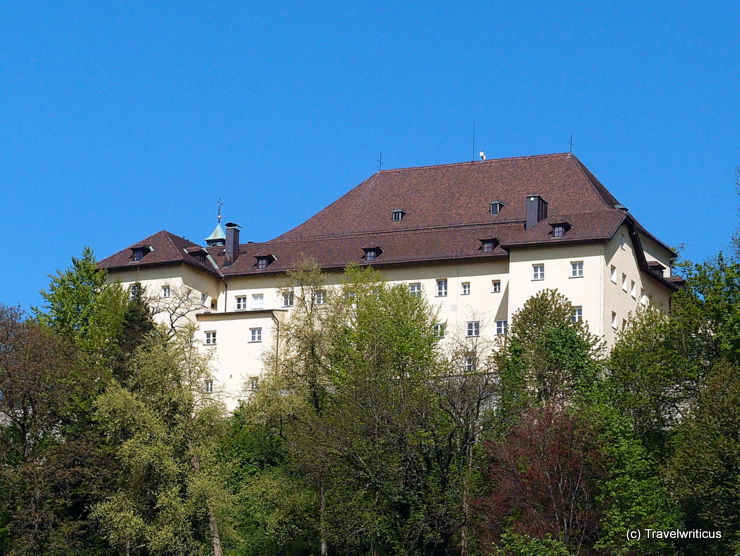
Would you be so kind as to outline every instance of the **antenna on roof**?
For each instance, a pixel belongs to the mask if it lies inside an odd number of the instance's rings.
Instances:
[[[569,153],[568,151],[569,156],[572,155],[573,151],[573,145],[574,147],[573,139],[573,135],[571,132],[569,142]]]
[[[382,167],[382,151],[380,151],[379,158],[377,159],[378,165],[378,171],[381,171]]]
[[[484,161],[486,160],[486,156],[485,151],[480,151],[479,156],[482,161]]]

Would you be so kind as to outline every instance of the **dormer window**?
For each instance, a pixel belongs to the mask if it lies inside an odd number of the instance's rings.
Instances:
[[[378,247],[371,247],[369,248],[363,248],[365,253],[365,257],[364,257],[367,262],[372,262],[376,260],[380,255],[383,250]]]
[[[262,270],[267,269],[270,264],[276,259],[273,255],[269,254],[270,255],[256,256],[257,262],[257,269]]]
[[[564,236],[567,231],[571,228],[570,224],[566,222],[551,223],[552,229],[552,238],[560,238]]]
[[[395,222],[400,222],[404,217],[406,213],[407,212],[401,209],[396,209],[392,211],[392,221]]]
[[[489,210],[490,214],[495,215],[500,213],[504,206],[503,202],[497,200],[490,203],[489,208]]]
[[[144,256],[148,253],[154,250],[152,246],[148,245],[139,245],[131,248],[132,254],[132,260],[136,262],[141,261]]]
[[[497,240],[493,238],[489,239],[484,239],[480,240],[481,242],[481,248],[482,252],[487,253],[492,253],[498,244]]]

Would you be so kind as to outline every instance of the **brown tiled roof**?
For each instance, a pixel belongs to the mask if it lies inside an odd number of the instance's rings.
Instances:
[[[372,262],[374,266],[506,257],[508,249],[535,245],[604,240],[611,238],[621,223],[626,221],[646,233],[618,202],[578,159],[567,153],[380,171],[301,225],[268,242],[240,244],[238,258],[229,266],[224,266],[224,247],[209,247],[208,251],[224,276],[232,276],[283,272],[294,267],[301,259],[312,258],[323,268],[340,268],[351,262],[365,263],[365,248],[378,246],[383,252]],[[137,244],[151,244],[155,249],[138,262],[132,260],[130,248],[102,261],[101,266],[115,268],[152,264],[185,263],[215,273],[208,260],[203,264],[185,251],[197,246],[183,238],[163,231]],[[526,197],[535,193],[548,202],[548,218],[525,230]],[[570,225],[563,237],[553,238],[552,224],[566,222]],[[485,239],[496,239],[500,244],[490,253],[483,253],[480,242]],[[275,256],[266,269],[257,269],[257,257]],[[502,201],[505,207],[495,216],[488,209],[492,201]],[[392,212],[398,208],[406,212],[401,221],[392,222]]]
[[[145,266],[183,263],[214,274],[219,273],[208,260],[202,262],[190,252],[195,248],[202,251],[202,247],[184,238],[163,230],[136,243],[99,262],[99,267],[110,269],[116,269],[135,268],[139,266]],[[145,253],[139,262],[133,259],[133,249],[138,247],[151,247],[151,251]]]

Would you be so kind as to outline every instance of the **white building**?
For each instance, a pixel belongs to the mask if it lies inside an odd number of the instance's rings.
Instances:
[[[276,342],[281,320],[291,317],[292,299],[281,291],[287,271],[306,258],[315,260],[335,284],[347,263],[375,266],[390,282],[403,283],[428,298],[450,336],[490,339],[505,332],[512,315],[539,289],[557,289],[577,307],[573,318],[584,318],[591,331],[613,345],[617,332],[639,305],[653,304],[666,309],[681,280],[670,273],[675,252],[650,234],[572,154],[556,154],[380,171],[299,226],[265,243],[240,243],[240,229],[236,224],[218,225],[203,247],[163,230],[105,259],[99,264],[126,287],[139,282],[149,295],[171,309],[158,317],[166,321],[173,312],[196,322],[202,343],[214,353],[214,388],[231,406],[252,387],[262,371],[262,353]],[[185,290],[193,295],[198,309],[176,312]]]

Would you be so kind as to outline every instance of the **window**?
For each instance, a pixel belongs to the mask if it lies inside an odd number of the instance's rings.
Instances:
[[[412,296],[419,297],[421,296],[422,288],[421,283],[413,283],[409,284],[409,291]]]
[[[643,288],[641,288],[640,293],[640,302],[642,306],[646,307],[648,304],[648,297],[646,296]]]
[[[464,363],[465,371],[471,372],[476,370],[477,357],[473,354],[467,354],[464,359]]]
[[[494,215],[499,214],[504,206],[504,205],[505,204],[500,201],[494,201],[490,203],[489,208],[489,212]]]
[[[261,342],[262,340],[262,329],[261,327],[257,327],[255,328],[250,328],[250,342]]]
[[[290,292],[283,292],[282,297],[282,303],[283,307],[293,307],[294,305],[294,294],[291,290]]]
[[[317,290],[314,295],[314,299],[315,303],[320,305],[326,303],[326,292],[323,290]]]
[[[630,291],[632,298],[636,299],[637,298],[637,294],[636,285],[634,280],[631,281]]]
[[[626,240],[624,235],[623,233],[620,237],[620,245],[621,249],[626,249]]]
[[[478,337],[480,334],[480,325],[479,321],[469,321],[467,324],[467,337]]]
[[[613,265],[611,265],[611,279],[612,283],[616,284],[617,282],[617,271],[615,266]]]
[[[506,320],[497,320],[496,323],[496,334],[499,335],[506,335],[508,331],[508,321]]]
[[[211,394],[209,393],[213,393],[213,380],[211,379],[207,379],[206,381],[205,379],[204,390],[205,392]]]
[[[532,280],[544,280],[544,264],[534,264],[533,266],[532,264],[533,271],[533,275]]]
[[[498,243],[496,239],[482,239],[481,242],[481,250],[485,253],[489,253],[493,252]]]
[[[491,292],[494,293],[500,293],[501,291],[501,281],[499,280],[492,280],[491,288]]]
[[[206,331],[205,334],[205,344],[208,345],[216,345],[216,331]]]
[[[206,293],[201,293],[201,305],[206,306],[207,304],[208,297]]]
[[[163,286],[162,287],[162,295],[161,293],[162,298],[170,298],[171,292],[170,287],[169,285],[165,285]]]
[[[583,261],[576,261],[571,263],[571,278],[583,278]]]
[[[259,377],[253,376],[255,377],[249,377],[248,382],[248,389],[252,391],[256,391],[258,388],[259,381]]]
[[[365,257],[367,261],[373,261],[376,259],[377,255],[377,251],[372,249],[366,251],[366,257]]]
[[[268,259],[263,257],[259,257],[257,263],[257,268],[261,270],[266,269],[268,265]]]
[[[392,211],[392,221],[395,222],[399,222],[402,220],[406,213],[403,209],[397,209]]]
[[[264,294],[252,294],[252,309],[257,310],[263,309],[264,307]]]
[[[577,306],[573,308],[573,310],[572,321],[578,323],[576,322],[580,322],[583,320],[582,313],[582,308],[581,306]]]
[[[624,292],[627,292],[628,290],[627,282],[627,278],[626,274],[623,273],[622,276],[622,288]]]
[[[621,328],[623,331],[626,328],[627,324],[627,323],[626,319],[622,319]]]
[[[462,285],[462,295],[470,295],[470,283],[468,282],[463,282]]]
[[[433,325],[433,330],[435,334],[438,338],[443,338],[445,337],[446,329],[446,324],[444,323],[437,323]]]
[[[236,310],[246,310],[247,308],[247,297],[245,296],[237,296],[236,299]]]
[[[565,227],[562,225],[555,225],[553,228],[553,237],[563,237],[563,236],[565,232]]]
[[[613,312],[612,310],[611,319],[611,324],[612,328],[616,330],[618,327],[618,318],[616,312]]]
[[[134,299],[138,297],[140,293],[141,289],[141,288],[140,284],[136,283],[137,284],[132,284],[129,288],[129,297],[130,299]]]
[[[133,252],[133,260],[135,261],[139,261],[142,259],[143,255],[143,250],[141,249],[135,249]]]
[[[447,279],[439,279],[436,281],[437,287],[437,296],[440,297],[446,297],[447,295],[448,287],[448,283]]]

